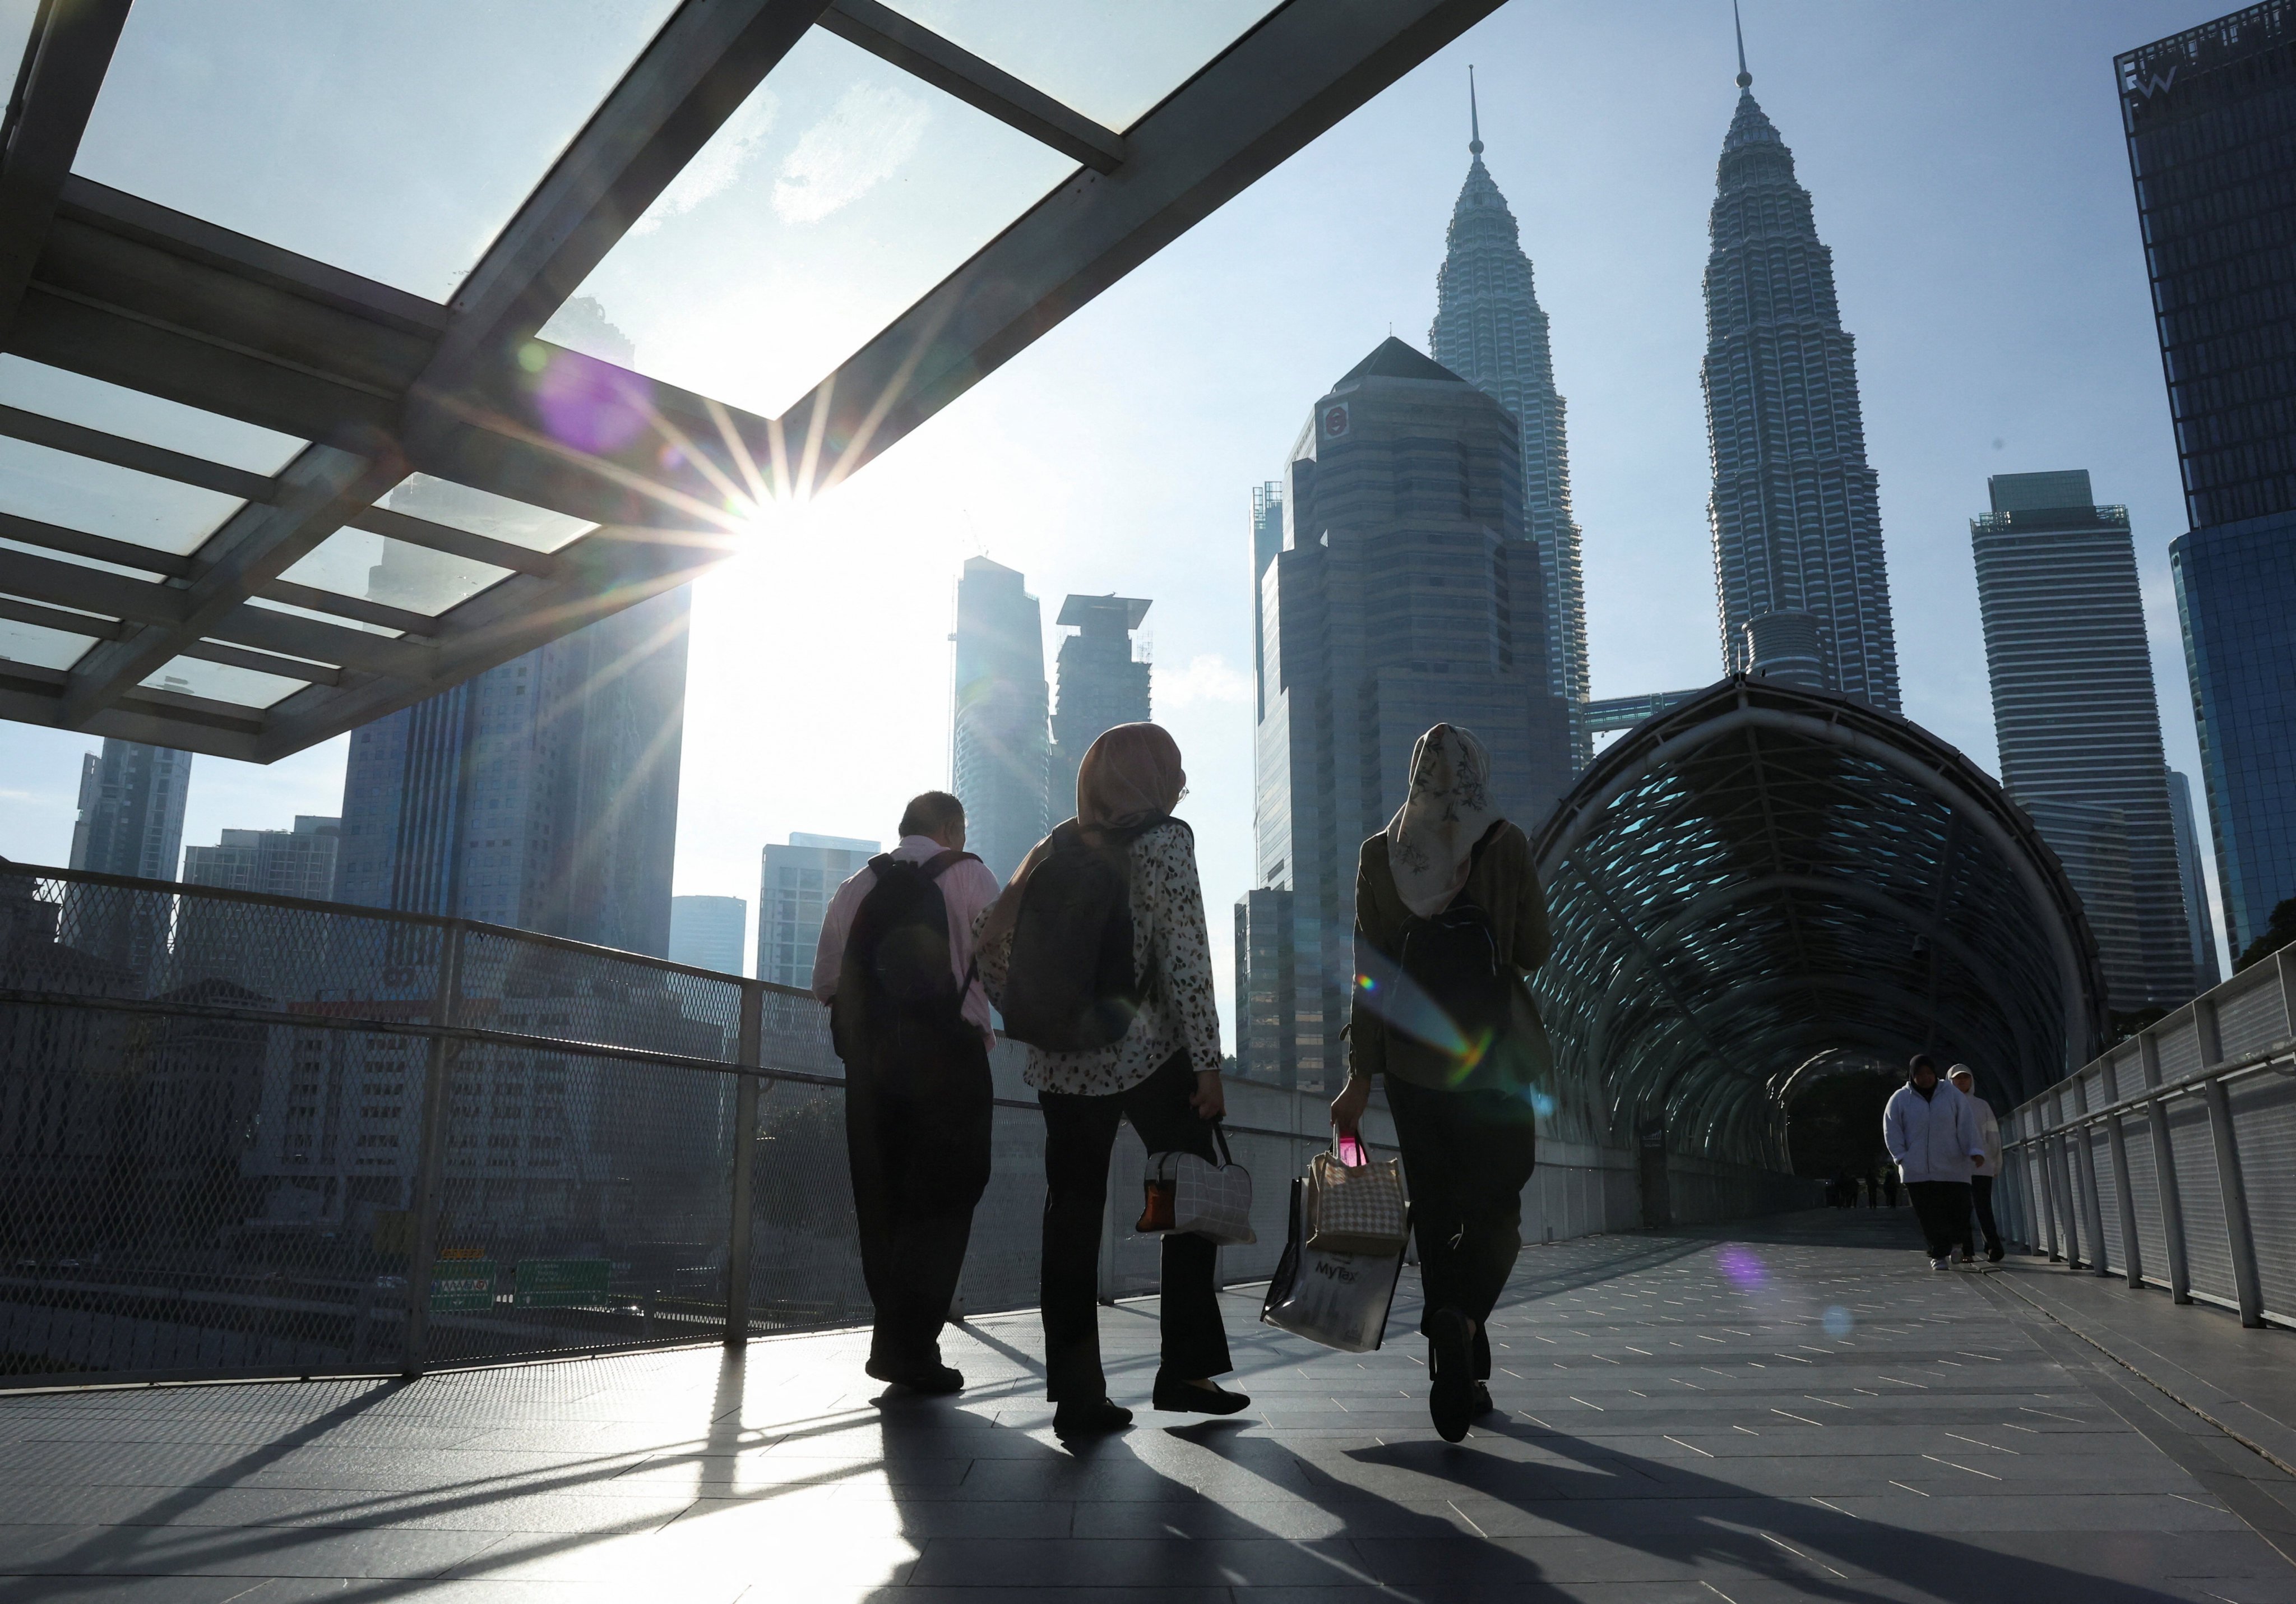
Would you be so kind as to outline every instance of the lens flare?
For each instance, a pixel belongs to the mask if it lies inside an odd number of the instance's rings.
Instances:
[[[1742,1289],[1751,1289],[1764,1285],[1768,1279],[1767,1269],[1759,1257],[1748,1248],[1735,1244],[1722,1246],[1717,1253],[1718,1266],[1729,1279]]]
[[[543,426],[557,440],[586,454],[616,454],[648,430],[652,411],[651,386],[640,376],[563,351],[553,353],[531,343],[521,352],[520,366],[529,375],[526,382]]]
[[[1854,1318],[1847,1309],[1840,1305],[1833,1305],[1824,1310],[1822,1319],[1823,1328],[1829,1336],[1838,1338],[1849,1337],[1854,1328]]]

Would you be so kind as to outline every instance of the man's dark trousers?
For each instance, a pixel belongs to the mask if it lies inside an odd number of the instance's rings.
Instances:
[[[1971,1189],[1969,1182],[1929,1180],[1906,1183],[1913,1205],[1931,1259],[1950,1257],[1956,1247],[1969,1247]]]
[[[1514,1266],[1520,1249],[1521,1193],[1536,1166],[1536,1131],[1528,1102],[1498,1090],[1425,1088],[1389,1073],[1387,1090],[1412,1204],[1412,1224],[1421,1266],[1425,1319],[1446,1307],[1456,1309],[1476,1323],[1473,1356],[1475,1378],[1487,1380],[1491,1371],[1487,1321]]]
[[[1988,1254],[2000,1248],[2002,1240],[1992,1206],[1992,1197],[1995,1177],[1987,1173],[1972,1176],[1971,1185],[1975,1214]]]
[[[847,1143],[864,1277],[875,1312],[870,1360],[882,1369],[920,1370],[939,1363],[939,1333],[955,1295],[969,1238],[972,1213],[989,1180],[993,1094],[986,1048],[977,1030],[964,1024],[948,1035],[906,1051],[873,1050],[861,1055],[861,1065],[848,1065],[846,1103]]]

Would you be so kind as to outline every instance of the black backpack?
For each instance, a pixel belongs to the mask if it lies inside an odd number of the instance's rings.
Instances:
[[[1098,845],[1087,841],[1075,819],[1058,826],[1049,839],[1050,851],[1029,876],[1015,922],[1002,1008],[1005,1035],[1044,1050],[1067,1052],[1102,1049],[1122,1040],[1146,994],[1143,979],[1134,968],[1135,931],[1129,900],[1128,848],[1143,833],[1174,820],[1158,819],[1133,830],[1106,832]]]
[[[1431,917],[1410,915],[1406,917],[1398,958],[1398,967],[1457,1032],[1458,1036],[1477,1057],[1509,1032],[1520,978],[1509,957],[1500,950],[1489,914],[1463,889],[1448,906]],[[1474,846],[1469,876],[1501,826],[1496,822]],[[1456,1053],[1461,1042],[1425,1041],[1428,1046]],[[1398,1019],[1393,1027],[1414,1036]]]
[[[952,969],[946,905],[936,881],[952,866],[974,855],[951,849],[920,863],[882,855],[869,860],[877,878],[857,910],[845,948],[832,1009],[832,1037],[840,1058],[850,1065],[880,1053],[909,1054],[937,1048],[964,1028],[961,1011],[967,986],[959,984]]]

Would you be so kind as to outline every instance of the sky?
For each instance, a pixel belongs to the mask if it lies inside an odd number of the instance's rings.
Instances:
[[[1594,695],[1702,686],[1721,672],[1708,531],[1701,290],[1716,159],[1736,96],[1728,0],[1512,1],[812,506],[777,513],[694,596],[676,891],[756,898],[759,848],[797,831],[887,839],[906,795],[948,781],[949,644],[958,566],[979,553],[1024,572],[1050,622],[1070,591],[1146,596],[1156,713],[1182,744],[1226,1016],[1231,908],[1251,877],[1249,507],[1252,486],[1276,477],[1313,401],[1390,332],[1424,349],[1448,216],[1467,168],[1466,70],[1476,65],[1488,167],[1519,218],[1551,330],[1584,549]],[[2098,498],[2130,508],[2169,763],[2199,780],[2166,555],[2184,515],[2110,62],[2115,53],[2210,19],[2223,0],[1929,0],[1924,4],[1745,0],[1753,89],[1796,157],[1857,346],[1869,459],[1878,472],[1906,713],[1993,770],[1996,757],[1968,532],[1992,473],[2088,467]],[[208,28],[193,0],[140,0],[80,170],[426,294],[443,296],[663,8],[601,4],[578,27],[560,6],[320,8],[247,0],[237,31]],[[1062,165],[1002,127],[822,35],[777,70],[585,286],[649,374],[775,412],[1062,175]],[[1232,0],[906,0],[903,7],[1095,113],[1120,122],[1250,11]],[[341,739],[266,768],[197,759],[184,841],[340,809]],[[0,855],[63,862],[85,736],[0,725]],[[229,71],[258,66],[298,86],[284,109],[215,92]],[[201,112],[158,138],[157,109],[191,91]],[[429,45],[450,26],[463,45],[448,62]]]

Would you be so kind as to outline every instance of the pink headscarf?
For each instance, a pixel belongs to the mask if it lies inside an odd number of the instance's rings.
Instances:
[[[1077,773],[1076,818],[1086,830],[1128,829],[1170,813],[1185,788],[1186,777],[1177,744],[1167,731],[1153,722],[1136,722],[1112,727],[1095,740],[1083,757]]]

